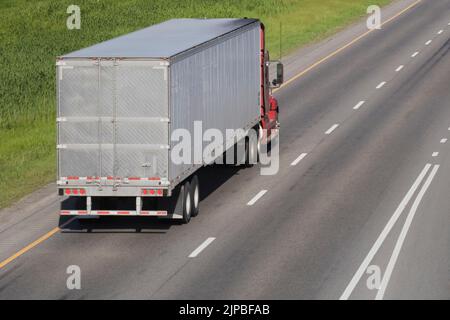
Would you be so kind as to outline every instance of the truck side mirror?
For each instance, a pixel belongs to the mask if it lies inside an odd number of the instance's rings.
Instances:
[[[271,85],[274,87],[280,87],[284,80],[284,71],[283,64],[279,61],[270,61],[273,63],[277,62],[276,63],[276,78],[272,80]]]
[[[276,83],[277,85],[281,85],[283,83],[284,79],[284,71],[283,64],[280,62],[278,62],[276,67],[277,71]]]

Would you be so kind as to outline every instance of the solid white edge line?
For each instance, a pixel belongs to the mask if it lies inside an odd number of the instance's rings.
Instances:
[[[366,101],[360,101],[358,104],[353,107],[354,110],[358,110],[365,102]]]
[[[418,51],[414,53],[410,56],[413,58],[415,57],[420,53]]]
[[[253,197],[247,204],[249,206],[251,206],[255,204],[267,191],[268,190],[261,190],[258,194]]]
[[[307,156],[307,153],[303,153],[299,155],[291,164],[291,166],[296,166],[301,160]]]
[[[432,165],[428,163],[425,166],[397,208],[380,234],[367,255],[361,264],[339,299],[342,300],[347,300],[350,296],[367,268],[375,255],[378,251],[382,244],[412,197]]]
[[[412,206],[409,212],[400,234],[398,238],[392,254],[381,282],[380,287],[376,296],[375,300],[382,300],[391,276],[403,244],[416,212],[424,196],[440,166],[435,164],[430,174],[426,180]]]
[[[384,82],[381,82],[376,88],[376,89],[380,89],[387,83],[383,81]]]
[[[194,258],[198,256],[207,246],[213,242],[216,238],[212,237],[209,237],[187,257],[192,258]]]
[[[339,125],[340,124],[335,124],[329,128],[325,133],[327,135],[331,134]]]
[[[397,72],[401,71],[404,67],[404,65],[400,65],[395,71]]]

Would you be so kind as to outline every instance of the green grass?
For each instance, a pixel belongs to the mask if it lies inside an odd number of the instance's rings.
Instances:
[[[272,53],[271,58],[277,58],[279,45],[279,23],[283,23],[282,47],[284,53],[304,44],[321,39],[365,14],[367,7],[372,4],[385,5],[389,0],[198,0],[145,1],[141,0],[79,0],[75,1],[47,0],[35,1],[17,0],[0,0],[0,179],[0,208],[55,178],[55,69],[54,65],[56,56],[175,17],[258,17],[266,24],[268,47]],[[66,29],[67,7],[74,3],[81,7],[81,30],[70,30]]]

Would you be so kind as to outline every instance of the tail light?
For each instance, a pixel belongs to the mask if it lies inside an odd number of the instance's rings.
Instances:
[[[163,196],[164,194],[163,190],[161,189],[142,189],[141,193],[142,195],[159,196]]]
[[[65,195],[86,195],[86,190],[84,189],[78,189],[75,188],[71,189],[65,189],[64,192]]]

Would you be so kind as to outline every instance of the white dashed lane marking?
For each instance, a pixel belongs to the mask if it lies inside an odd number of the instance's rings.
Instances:
[[[401,71],[404,67],[404,65],[400,65],[395,71],[397,72]]]
[[[194,258],[198,256],[205,248],[213,242],[216,238],[212,237],[210,237],[207,239],[198,247],[189,255],[189,258]]]
[[[360,101],[358,104],[353,107],[354,110],[358,110],[365,102],[366,101]]]
[[[340,124],[335,124],[329,128],[325,133],[327,135],[331,134],[339,125]]]
[[[307,153],[303,153],[299,155],[291,164],[291,166],[296,166],[302,159],[306,157]]]
[[[387,82],[382,82],[375,88],[377,89],[381,89],[386,83]]]
[[[255,204],[267,191],[268,190],[261,190],[258,194],[253,197],[247,204],[249,206],[251,206]]]
[[[411,55],[412,58],[416,57],[419,53],[420,52],[416,52]]]

